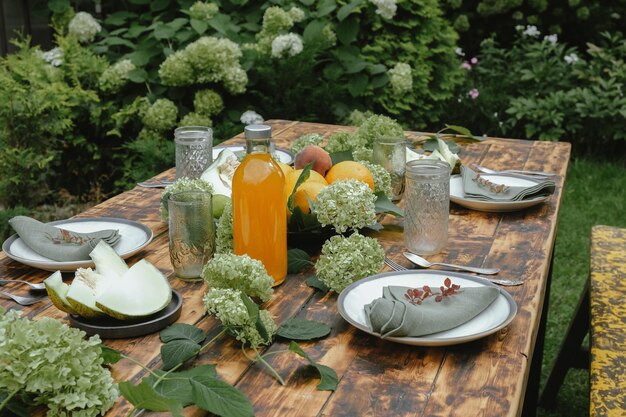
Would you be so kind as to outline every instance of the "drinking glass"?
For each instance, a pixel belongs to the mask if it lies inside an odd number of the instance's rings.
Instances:
[[[212,210],[212,194],[200,191],[185,191],[171,194],[168,200],[169,222],[169,239],[170,259],[177,277],[184,280],[196,280],[201,278],[201,273],[204,266],[213,255],[215,244],[215,234]]]
[[[406,187],[404,201],[405,205],[404,230],[404,242],[408,250],[420,255],[428,255],[440,252],[447,245],[448,232],[449,198],[450,166],[446,162],[430,160],[416,160],[406,163]]]
[[[197,179],[212,162],[212,128],[201,126],[185,126],[175,129],[175,135],[176,173],[176,178],[182,178]]]
[[[389,199],[393,202],[398,202],[402,197],[405,187],[406,142],[405,137],[396,137],[384,136],[375,139],[373,145],[373,153],[372,158],[373,162],[382,166],[389,172],[391,179],[392,194]]]

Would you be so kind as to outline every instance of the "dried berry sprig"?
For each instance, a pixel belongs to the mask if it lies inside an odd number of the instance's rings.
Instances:
[[[412,304],[417,305],[421,304],[423,300],[431,296],[435,296],[435,302],[441,302],[445,298],[457,294],[461,286],[457,284],[453,284],[450,278],[446,277],[444,281],[444,285],[440,287],[440,293],[433,292],[428,285],[424,285],[421,289],[417,288],[408,289],[405,294],[405,298]]]
[[[509,191],[509,187],[503,184],[497,184],[487,179],[480,176],[480,174],[477,175],[473,180],[480,186],[486,187],[490,191],[496,194],[505,193]]]

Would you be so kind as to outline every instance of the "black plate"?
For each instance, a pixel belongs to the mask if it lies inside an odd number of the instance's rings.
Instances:
[[[175,322],[179,317],[181,313],[182,301],[182,297],[176,290],[172,290],[172,299],[166,308],[152,315],[140,319],[123,321],[108,317],[94,318],[90,319],[79,316],[69,315],[70,326],[83,330],[89,335],[97,334],[102,338],[124,338],[135,337],[156,332]]]

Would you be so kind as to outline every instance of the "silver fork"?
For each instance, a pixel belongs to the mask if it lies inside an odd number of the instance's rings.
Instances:
[[[488,277],[478,276],[476,277],[482,279],[501,285],[506,286],[515,286],[523,284],[523,281],[517,280],[496,279]],[[399,264],[387,257],[385,257],[385,263],[392,269],[396,271],[400,271],[409,270],[409,269]]]
[[[43,283],[32,283],[27,281],[16,279],[0,279],[0,283],[5,283],[16,282],[28,285],[33,290],[45,290],[45,284]]]
[[[43,300],[47,296],[33,297],[28,297],[20,296],[10,293],[4,291],[0,291],[0,294],[3,295],[12,299],[19,304],[24,306],[31,305]]]

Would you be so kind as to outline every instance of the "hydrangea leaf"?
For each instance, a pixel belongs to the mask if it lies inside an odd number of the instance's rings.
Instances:
[[[165,397],[156,392],[152,386],[143,381],[138,385],[134,385],[128,381],[124,381],[119,384],[120,391],[125,398],[136,408],[145,409],[151,411],[169,411],[174,417],[182,417],[182,404],[177,400]]]
[[[311,258],[305,250],[297,249],[289,249],[287,252],[287,269],[289,274],[298,273],[309,268],[314,264],[311,262]]]
[[[298,178],[290,195],[287,203],[289,211],[293,211],[294,207],[294,202],[293,204],[294,196],[295,192],[301,184],[305,182],[309,177],[313,165],[313,161],[304,167],[303,170]]]
[[[338,24],[336,29],[337,37],[342,44],[347,45],[356,40],[357,34],[359,30],[359,19],[353,16],[349,18],[342,21]]]
[[[200,345],[189,340],[173,340],[161,346],[161,356],[163,363],[163,369],[167,370],[196,356],[202,347]]]
[[[192,377],[190,381],[195,404],[199,407],[204,410],[220,416],[237,417],[247,417],[254,416],[254,411],[250,402],[241,392],[232,386],[218,379],[209,377]]]
[[[340,9],[337,13],[337,18],[339,21],[343,21],[346,17],[356,10],[356,9],[362,2],[362,0],[355,0],[345,5],[340,8]]]
[[[310,44],[318,42],[323,41],[324,37],[323,38],[322,32],[325,26],[324,22],[320,20],[313,20],[305,27],[303,34],[303,40],[305,44]]]
[[[335,165],[339,163],[339,162],[348,161],[353,161],[353,155],[351,150],[347,150],[347,151],[334,152],[330,153],[332,164]]]
[[[122,357],[121,353],[120,352],[105,345],[101,345],[102,354],[101,355],[104,364],[110,364],[117,363]]]
[[[311,320],[296,318],[292,318],[284,323],[278,328],[277,335],[287,339],[296,340],[310,340],[325,337],[330,333],[331,327],[324,323]]]
[[[382,213],[392,214],[396,216],[403,217],[405,212],[399,207],[390,201],[384,192],[379,192],[375,194],[377,198],[375,202],[375,209],[377,214]]]
[[[318,5],[317,11],[317,15],[318,17],[322,17],[327,15],[334,11],[337,7],[335,0],[321,0]]]
[[[316,368],[320,374],[321,379],[319,384],[316,386],[317,390],[325,390],[334,391],[337,387],[338,383],[338,379],[337,375],[333,369],[327,366],[319,364],[313,361],[304,351],[297,343],[292,341],[289,346],[289,350],[293,352],[307,360],[310,364]]]
[[[160,332],[160,338],[163,343],[167,343],[174,340],[188,340],[195,343],[200,343],[205,340],[205,335],[203,331],[197,327],[189,324],[183,323],[176,323],[168,327]]]
[[[250,297],[243,293],[242,292],[240,296],[248,312],[250,319],[255,323],[255,327],[262,339],[266,340],[270,338],[267,330],[265,326],[261,320],[259,312],[259,307]]]
[[[330,289],[329,287],[322,282],[319,278],[315,276],[310,276],[312,277],[307,278],[306,282],[309,287],[315,288],[325,293],[329,291]]]
[[[157,376],[151,375],[142,380],[154,387],[157,392],[162,395],[169,398],[174,398],[181,402],[183,406],[194,404],[194,399],[191,385],[189,379],[193,377],[217,377],[216,369],[216,365],[200,365],[185,371],[169,373],[155,386],[157,380]],[[155,374],[161,377],[167,373],[160,370],[154,370]]]

